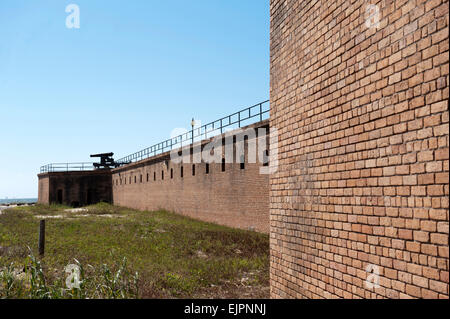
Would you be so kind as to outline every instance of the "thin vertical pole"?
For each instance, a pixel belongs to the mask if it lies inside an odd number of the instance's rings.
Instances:
[[[39,255],[43,256],[44,255],[45,245],[45,220],[40,220],[39,237],[39,242],[38,247],[39,251]]]

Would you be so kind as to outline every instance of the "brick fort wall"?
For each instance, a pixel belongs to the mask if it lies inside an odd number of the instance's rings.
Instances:
[[[228,226],[268,233],[269,229],[269,174],[260,174],[260,168],[264,165],[257,160],[256,163],[249,163],[248,144],[253,139],[249,138],[245,143],[245,162],[243,166],[235,160],[224,163],[210,163],[208,168],[206,162],[192,163],[192,155],[189,163],[176,163],[170,159],[170,152],[165,153],[112,170],[113,194],[113,201],[115,205],[150,211],[164,209],[205,221],[212,222]],[[268,132],[268,120],[243,128],[243,130],[251,128],[265,128]],[[203,140],[202,147],[213,140]],[[234,158],[236,153],[236,142],[233,146]],[[193,149],[189,146],[191,154]]]
[[[112,203],[112,191],[111,170],[96,170],[94,171],[80,171],[43,173],[38,175],[39,182],[38,199],[38,203],[45,204],[59,203],[76,207],[97,203],[102,201]]]
[[[449,298],[449,213],[448,209],[449,181],[449,140],[448,113],[449,79],[448,1],[437,0],[329,1],[271,0],[270,8],[271,14],[271,108],[270,125],[279,131],[279,168],[270,178],[271,295],[275,298]],[[368,277],[367,266],[379,271],[379,288],[369,288],[364,283]]]

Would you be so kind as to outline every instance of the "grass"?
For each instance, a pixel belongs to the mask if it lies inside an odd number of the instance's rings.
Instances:
[[[267,298],[269,293],[269,235],[206,223],[165,211],[143,212],[102,203],[88,207],[83,211],[67,211],[69,207],[58,205],[24,206],[6,210],[0,216],[0,297],[17,298]],[[67,290],[65,280],[68,275],[64,271],[68,264],[78,264],[83,270],[83,285],[74,291]],[[46,217],[46,243],[44,256],[36,259],[39,221]],[[21,279],[17,279],[20,270],[22,274]]]

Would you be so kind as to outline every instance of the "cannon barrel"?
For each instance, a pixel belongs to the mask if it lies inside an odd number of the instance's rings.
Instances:
[[[90,155],[90,157],[109,157],[114,155],[114,153],[112,152],[108,153],[106,153],[94,154]]]

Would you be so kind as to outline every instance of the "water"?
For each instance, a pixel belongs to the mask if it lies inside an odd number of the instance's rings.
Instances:
[[[4,205],[19,204],[26,204],[35,203],[37,202],[37,198],[16,198],[12,199],[0,199],[0,215],[1,215],[3,210],[10,208],[10,206],[6,206]]]
[[[37,198],[13,198],[9,199],[0,199],[0,205],[11,204],[16,204],[21,203],[19,204],[35,203],[37,202]]]

